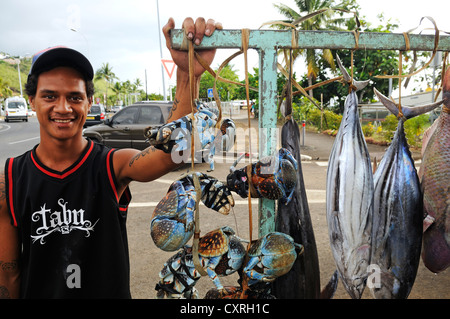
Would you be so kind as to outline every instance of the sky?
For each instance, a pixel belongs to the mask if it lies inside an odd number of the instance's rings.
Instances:
[[[145,86],[145,73],[147,73],[147,89],[149,93],[163,94],[163,72],[166,91],[176,83],[176,71],[171,79],[161,65],[161,59],[171,59],[161,30],[171,16],[175,19],[176,28],[180,28],[185,16],[196,18],[200,16],[222,22],[225,29],[258,29],[263,23],[283,18],[274,7],[273,3],[282,3],[296,9],[295,0],[228,0],[224,1],[204,0],[166,0],[158,2],[160,26],[158,26],[157,0],[70,0],[43,0],[37,1],[15,0],[1,2],[2,16],[0,20],[0,51],[15,56],[30,56],[44,48],[56,45],[64,45],[78,50],[89,58],[95,71],[107,62],[120,81],[140,79]],[[383,12],[385,17],[400,25],[397,32],[404,32],[418,26],[422,17],[431,16],[436,22],[439,29],[450,32],[450,22],[446,0],[410,0],[406,1],[380,0],[358,0],[361,7],[360,15],[378,27],[377,15]],[[236,50],[219,50],[213,63],[215,69]],[[244,67],[243,54],[231,62],[241,79],[245,79],[243,72]],[[257,51],[249,50],[249,70],[259,66]],[[428,20],[424,20],[420,28],[433,26]],[[302,68],[302,63],[298,62],[295,67]]]

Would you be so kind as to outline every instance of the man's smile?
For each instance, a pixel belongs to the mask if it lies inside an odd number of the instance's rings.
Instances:
[[[75,118],[50,118],[50,121],[52,121],[56,123],[63,124],[67,124],[72,122],[76,120]]]

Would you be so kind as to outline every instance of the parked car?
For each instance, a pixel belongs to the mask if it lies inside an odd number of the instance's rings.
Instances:
[[[15,120],[28,121],[28,109],[26,101],[23,97],[19,97],[18,96],[14,97],[6,98],[5,103],[4,110],[5,122],[10,122],[8,121]]]
[[[111,109],[111,112],[116,113],[122,109],[122,106],[118,105],[115,106],[114,105]]]
[[[105,119],[106,113],[104,106],[100,104],[94,104],[93,106],[92,104],[90,111],[87,116],[84,126],[85,127],[99,124],[103,123]]]
[[[102,124],[91,126],[83,130],[83,136],[91,139],[99,143],[115,148],[133,148],[142,150],[149,146],[144,135],[144,129],[150,126],[157,128],[163,125],[166,121],[172,107],[172,102],[144,101],[146,102],[139,102],[124,108],[110,118],[105,120]]]

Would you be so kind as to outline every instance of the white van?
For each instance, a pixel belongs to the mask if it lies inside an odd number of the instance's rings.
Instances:
[[[28,110],[26,101],[23,97],[19,97],[15,96],[17,97],[11,97],[6,99],[4,104],[5,106],[4,110],[5,122],[9,122],[11,120],[19,120],[28,121]]]

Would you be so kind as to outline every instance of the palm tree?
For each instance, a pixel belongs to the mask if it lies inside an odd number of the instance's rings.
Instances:
[[[108,90],[114,80],[114,79],[118,79],[114,73],[112,71],[112,67],[110,67],[109,63],[103,63],[101,68],[96,71],[95,78],[93,79],[97,80],[100,79],[104,79],[107,81],[108,85]],[[106,108],[107,106],[107,90],[105,94],[106,98]]]
[[[116,95],[116,106],[118,100],[121,100],[121,96],[123,88],[121,82],[117,81],[119,82],[115,82],[113,88],[112,86],[112,90]]]
[[[132,85],[130,81],[131,80],[127,80],[123,82],[122,83],[122,91],[125,95],[125,103],[126,105],[130,105],[131,103],[129,93],[131,93],[133,92]]]
[[[288,19],[282,22],[298,25],[298,29],[305,30],[339,30],[339,26],[344,21],[342,18],[332,19],[333,10],[324,10],[328,8],[332,9],[345,10],[357,7],[355,0],[344,0],[340,5],[334,5],[335,0],[294,0],[298,8],[298,11],[283,4],[273,4],[278,11]],[[297,49],[293,51],[293,58],[294,62],[300,55],[305,55],[307,66],[307,71],[308,85],[311,86],[317,77],[319,72],[319,63],[320,59],[324,60],[334,71],[335,67],[334,59],[330,49],[322,49],[319,55],[320,50],[312,49]],[[314,15],[308,19],[301,21],[302,18],[310,14],[322,10],[324,11],[320,14]],[[285,29],[287,26],[276,26],[281,29]],[[313,95],[313,90],[309,91],[311,98]]]
[[[142,85],[142,83],[140,79],[138,78],[136,78],[133,84],[135,86],[135,90],[139,89]]]

